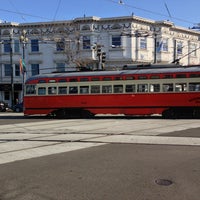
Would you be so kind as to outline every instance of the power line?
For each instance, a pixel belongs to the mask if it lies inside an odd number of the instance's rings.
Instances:
[[[48,20],[53,20],[45,17],[29,14],[16,11],[13,11],[5,9],[0,9],[0,11],[4,12],[11,13],[19,15],[23,16],[21,15],[25,16],[37,18]]]
[[[61,0],[58,0],[58,4],[53,18],[53,22],[55,20],[60,6],[61,2]]]
[[[16,7],[11,0],[9,0],[9,2],[11,5],[16,11],[16,12],[20,13],[18,9]],[[26,21],[23,15],[20,14],[20,17],[25,21]]]
[[[123,1],[121,0],[122,1],[109,0],[105,0],[103,1],[107,1],[117,4],[121,4],[119,5],[134,9],[142,11],[148,13],[160,16],[167,17],[168,19],[169,15],[166,15],[162,13],[156,12],[151,10],[145,9],[131,5],[127,4]],[[187,23],[191,24],[195,24],[196,23],[188,20],[187,20],[175,17],[172,17],[171,15],[171,19]]]

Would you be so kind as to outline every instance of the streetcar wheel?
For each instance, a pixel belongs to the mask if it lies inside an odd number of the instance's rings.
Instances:
[[[170,109],[163,111],[162,116],[164,119],[176,119],[177,117],[175,111],[173,109]]]
[[[94,114],[87,110],[82,110],[81,115],[82,118],[86,118],[89,119],[94,117]]]
[[[194,109],[193,113],[193,117],[196,118],[200,118],[200,109]]]

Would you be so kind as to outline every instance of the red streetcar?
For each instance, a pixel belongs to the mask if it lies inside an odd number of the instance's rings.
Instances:
[[[26,81],[25,85],[24,108],[25,106],[24,115],[46,115],[65,118],[84,117],[90,117],[99,114],[113,114],[136,115],[145,115],[160,114],[165,118],[192,117],[200,117],[200,65],[198,66],[157,67],[152,67],[146,68],[116,71],[98,71],[84,72],[56,73],[33,76]]]

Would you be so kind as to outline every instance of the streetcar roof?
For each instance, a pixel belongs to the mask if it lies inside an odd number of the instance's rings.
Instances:
[[[179,73],[196,72],[200,72],[200,65],[196,65],[194,66],[181,66],[169,68],[156,68],[138,69],[140,68],[129,70],[110,71],[92,71],[74,72],[69,72],[57,73],[41,74],[30,77],[26,82],[39,79],[46,78],[60,78],[73,77],[100,76],[115,76],[130,75],[139,74],[137,75],[146,74],[153,74],[172,73]]]

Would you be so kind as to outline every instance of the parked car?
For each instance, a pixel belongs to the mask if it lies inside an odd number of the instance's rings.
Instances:
[[[8,108],[8,104],[2,101],[0,101],[0,112],[5,112],[7,109]]]
[[[23,102],[16,104],[13,109],[15,113],[16,112],[23,112]]]

